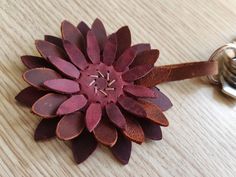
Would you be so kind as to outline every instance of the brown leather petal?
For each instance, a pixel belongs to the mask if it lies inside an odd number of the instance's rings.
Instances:
[[[107,146],[111,146],[110,147],[114,146],[117,140],[118,136],[117,130],[116,129],[112,124],[107,121],[101,120],[94,130],[93,131],[94,135],[98,142],[99,142]]]
[[[151,89],[148,88],[144,86],[136,85],[125,85],[123,89],[126,93],[133,95],[131,96],[139,97],[143,97],[156,98],[158,96],[156,92],[155,92]]]
[[[87,129],[91,132],[96,127],[100,121],[102,116],[102,109],[100,104],[98,103],[91,103],[87,109],[86,112],[86,116],[85,120]]]
[[[92,134],[87,131],[84,130],[80,135],[71,141],[72,143],[72,150],[74,158],[76,163],[82,163],[84,161],[93,153],[97,146],[97,142],[93,136]]]
[[[89,58],[93,64],[98,64],[100,61],[100,50],[97,39],[96,38],[95,34],[91,31],[90,30],[87,34],[87,53]]]
[[[77,27],[83,36],[84,38],[85,39],[87,35],[87,33],[90,29],[87,24],[83,21],[81,21],[77,26]]]
[[[118,160],[123,164],[124,164],[124,165],[128,163],[130,158],[131,153],[132,145],[131,141],[125,138],[123,135],[119,134],[119,135],[118,139],[116,143],[112,148],[111,146],[111,151],[112,153],[116,158]]]
[[[65,95],[58,94],[52,93],[50,93],[42,97],[35,102],[32,107],[32,112],[39,116],[44,117],[42,118],[46,118],[57,117],[56,112],[58,108],[68,97]]]
[[[35,141],[46,140],[52,138],[56,136],[56,129],[57,125],[60,120],[60,118],[58,117],[51,119],[42,119],[38,125],[35,131],[34,135],[34,139]]]
[[[160,125],[153,123],[150,121],[146,120],[142,120],[140,119],[139,121],[142,128],[144,132],[146,138],[148,138],[154,140],[161,140],[162,138],[162,133]]]
[[[45,35],[44,37],[45,41],[47,41],[53,44],[54,44],[59,47],[63,49],[64,48],[63,45],[62,39],[54,36],[49,35]]]
[[[103,50],[105,42],[107,38],[106,31],[102,22],[102,21],[97,18],[93,23],[91,29],[95,35],[97,39],[100,49]]]
[[[58,109],[56,114],[58,115],[62,115],[69,114],[82,109],[87,103],[87,99],[82,95],[74,95],[72,96],[60,105]]]
[[[107,39],[104,47],[103,56],[103,63],[107,64],[108,65],[112,65],[115,60],[117,48],[117,41],[116,34],[114,33],[110,35],[108,39]]]
[[[85,126],[84,121],[84,117],[82,113],[78,112],[72,114],[66,115],[63,117],[62,118],[59,122],[56,129],[56,133],[57,137],[63,140],[70,140],[80,135],[82,132]]]
[[[44,67],[51,68],[51,66],[49,62],[43,58],[41,57],[26,55],[22,56],[21,57],[22,63],[28,68],[30,69]]]
[[[23,75],[23,79],[28,83],[34,87],[42,89],[43,83],[48,80],[54,79],[61,78],[61,76],[53,70],[52,69],[44,68],[33,68],[35,69],[27,70]]]
[[[40,90],[37,89],[31,86],[29,87],[28,87],[22,90],[16,95],[15,99],[26,106],[30,107],[41,97],[47,94],[47,92]]]
[[[136,54],[137,55],[142,52],[145,51],[147,51],[151,49],[151,48],[150,44],[146,43],[141,43],[139,44],[134,45],[131,47],[135,50]]]
[[[147,87],[153,87],[158,84],[164,82],[174,81],[179,80],[187,79],[195,77],[205,76],[210,75],[214,75],[218,74],[218,62],[216,61],[205,61],[201,62],[196,62],[186,63],[171,65],[162,66],[156,67],[144,77],[136,81],[139,85],[143,85]]]
[[[116,58],[117,58],[127,49],[131,46],[131,34],[129,29],[128,26],[124,26],[119,29],[118,30],[116,33],[117,37],[117,46],[118,44],[117,49]]]

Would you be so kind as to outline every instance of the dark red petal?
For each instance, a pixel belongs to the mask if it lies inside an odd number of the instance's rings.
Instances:
[[[69,57],[71,62],[80,69],[84,70],[88,65],[88,62],[87,62],[85,57],[83,53],[81,52],[79,48],[78,48],[73,44],[68,41],[64,41],[64,47]]]
[[[34,113],[44,118],[46,118],[57,117],[56,112],[58,108],[68,97],[64,95],[57,94],[51,93],[50,93],[46,95],[37,100],[33,105],[32,108],[33,113]]]
[[[119,135],[118,139],[116,143],[111,149],[111,151],[113,154],[117,159],[118,160],[123,164],[127,164],[129,161],[131,153],[132,145],[131,141],[130,141],[123,136],[124,135],[119,134]]]
[[[92,25],[91,29],[95,35],[99,44],[100,49],[103,50],[105,42],[107,38],[106,33],[106,31],[102,22],[100,21],[102,20],[96,19],[95,20]]]
[[[86,117],[85,120],[87,128],[90,132],[94,130],[93,129],[97,126],[101,119],[102,113],[102,109],[100,104],[98,103],[91,103],[87,109],[86,113]]]
[[[127,126],[126,130],[123,130],[123,134],[130,140],[140,144],[143,142],[144,142],[144,133],[140,125],[133,117],[133,116],[126,114],[125,116],[126,118]]]
[[[87,33],[90,29],[86,23],[82,21],[77,25],[77,27],[83,36],[84,38],[85,39],[87,35]]]
[[[49,60],[52,65],[53,65],[62,73],[68,77],[74,79],[78,79],[80,75],[80,73],[78,69],[72,64],[69,62],[62,59],[58,57],[48,57]]]
[[[22,90],[16,95],[15,99],[26,106],[31,107],[35,102],[36,101],[41,97],[47,94],[47,92],[40,90],[39,90],[35,88],[30,86],[31,87],[28,87]]]
[[[82,132],[85,126],[84,122],[84,118],[82,114],[82,113],[79,112],[63,116],[62,118],[59,122],[56,129],[56,133],[57,137],[63,140],[69,140],[74,138],[80,135]]]
[[[135,56],[135,52],[134,49],[130,48],[128,48],[117,60],[114,64],[114,67],[116,71],[121,72],[125,70],[133,61]]]
[[[56,129],[57,125],[60,120],[60,118],[56,117],[58,118],[48,119],[42,119],[38,125],[35,131],[34,136],[35,141],[46,140],[50,138],[52,138],[56,136]]]
[[[108,39],[107,39],[104,47],[103,56],[103,63],[107,64],[108,65],[112,65],[115,60],[117,48],[117,41],[116,34],[114,33],[110,35]]]
[[[78,164],[83,162],[84,161],[93,153],[97,146],[97,142],[91,133],[88,132],[84,130],[77,138],[73,139],[72,140],[72,149],[73,155],[75,160]]]
[[[87,34],[87,52],[88,56],[90,59],[92,63],[97,64],[100,62],[100,50],[95,34],[91,31],[90,30]]]
[[[26,67],[30,69],[44,67],[50,68],[51,66],[48,61],[41,57],[34,56],[24,55],[26,56],[21,56],[21,59],[23,63]]]
[[[126,121],[118,106],[116,104],[112,103],[111,103],[107,105],[106,106],[106,112],[110,121],[119,128],[124,129],[126,129]]]
[[[154,65],[157,60],[159,56],[159,50],[155,49],[152,50],[144,51],[140,53],[137,55],[136,56],[134,59],[132,65],[131,63],[131,67],[134,67],[135,66],[147,64]]]
[[[97,126],[93,131],[94,134],[96,139],[101,143],[107,146],[111,146],[110,147],[114,146],[117,140],[118,136],[117,130],[116,129],[112,124],[107,121],[101,120]]]
[[[146,116],[142,117],[145,118],[153,122],[162,126],[168,126],[169,124],[168,120],[167,119],[163,113],[162,112],[160,108],[154,104],[151,103],[146,101],[140,100],[138,102],[142,107],[145,111],[146,112]]]
[[[136,55],[137,55],[142,52],[145,51],[152,49],[151,48],[150,44],[146,43],[142,43],[134,45],[131,47],[136,51]]]
[[[74,95],[72,96],[60,105],[58,109],[56,114],[59,115],[63,115],[72,113],[81,109],[87,104],[87,99],[82,95]]]
[[[48,80],[54,79],[61,78],[61,76],[53,70],[52,69],[44,68],[36,68],[29,70],[24,73],[23,75],[23,79],[28,83],[33,86],[37,88],[41,88],[42,87],[44,82]]]
[[[47,88],[60,93],[67,94],[71,94],[76,93],[80,91],[80,88],[78,83],[74,81],[66,79],[52,79],[54,80],[49,80],[44,82],[44,86]]]
[[[161,140],[162,138],[162,133],[160,125],[158,125],[149,121],[145,120],[140,120],[140,124],[144,132],[146,138],[148,138],[154,140]]]
[[[118,98],[118,102],[122,107],[123,109],[133,114],[141,117],[145,117],[146,116],[146,112],[145,111],[140,105],[137,101],[129,97],[125,96],[121,96]]]
[[[125,26],[121,27],[116,33],[117,37],[117,42],[118,44],[116,58],[117,58],[127,49],[131,46],[131,36],[130,31],[128,27],[129,26]]]
[[[54,44],[59,47],[63,49],[64,48],[63,45],[62,39],[54,36],[49,35],[45,35],[44,37],[45,41],[47,41],[53,44]]]
[[[153,65],[145,64],[146,65],[142,65],[134,67],[127,71],[123,74],[122,75],[123,80],[128,81],[126,82],[131,82],[141,78],[148,74],[153,68]]]
[[[69,41],[74,44],[79,48],[82,50],[84,49],[84,40],[83,36],[80,32],[74,25],[69,22],[65,20],[65,21],[62,22],[61,27],[62,36],[63,40],[65,40]]]
[[[37,49],[41,55],[42,56],[43,56],[46,60],[48,56],[56,56],[58,57],[67,59],[67,56],[63,49],[57,46],[56,45],[46,41],[40,40],[36,40],[35,43]]]
[[[125,92],[132,95],[136,97],[144,97],[155,98],[159,95],[155,93],[153,90],[143,86],[135,85],[125,85],[123,89],[124,89]]]

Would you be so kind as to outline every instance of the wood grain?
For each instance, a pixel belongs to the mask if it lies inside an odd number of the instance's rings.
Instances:
[[[205,80],[197,79],[168,83],[160,85],[161,90],[169,96],[173,102],[174,107],[165,113],[170,122],[170,126],[163,129],[164,140],[157,142],[149,141],[141,145],[133,144],[132,156],[128,165],[122,166],[115,160],[107,149],[101,146],[86,162],[80,165],[75,165],[70,148],[63,142],[58,140],[36,143],[33,139],[33,133],[40,118],[32,115],[28,109],[21,106],[14,100],[14,96],[28,84],[23,82],[21,75],[25,68],[20,60],[20,56],[26,54],[38,55],[34,45],[34,39],[42,39],[44,34],[60,35],[60,24],[62,20],[67,19],[76,25],[81,19],[91,24],[96,17],[103,20],[108,32],[112,32],[122,25],[128,24],[132,33],[133,43],[142,42],[150,42],[153,48],[160,48],[161,54],[157,64],[167,64],[207,60],[211,53],[218,47],[230,41],[236,37],[236,0],[173,0],[169,1],[159,0],[151,0],[147,1],[141,0],[80,0],[74,1],[52,0],[0,0],[0,143],[0,176],[117,176],[161,176],[165,177],[172,176],[207,176],[232,177],[236,175],[236,101],[222,94],[219,89],[208,84]]]

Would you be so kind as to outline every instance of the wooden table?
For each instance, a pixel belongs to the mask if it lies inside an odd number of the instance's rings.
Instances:
[[[140,146],[134,143],[130,163],[125,166],[119,164],[105,147],[100,146],[96,151],[87,161],[80,165],[74,163],[71,151],[65,143],[58,140],[36,143],[33,139],[33,134],[39,119],[31,114],[28,108],[22,107],[14,100],[14,96],[27,85],[22,79],[21,75],[25,69],[20,60],[20,56],[26,54],[38,54],[34,46],[34,39],[42,39],[44,34],[60,35],[60,24],[65,18],[76,25],[81,19],[91,24],[96,17],[101,18],[109,32],[113,32],[123,25],[128,24],[132,33],[133,43],[144,42],[150,42],[153,48],[158,48],[161,52],[157,65],[206,60],[215,49],[236,37],[236,4],[235,0],[153,0],[146,1],[142,0],[88,0],[84,1],[42,0],[0,0],[0,136],[0,176],[117,176],[161,176],[165,177],[172,176],[216,176],[225,177],[236,176],[236,101],[222,94],[218,88],[209,84],[203,79],[196,79],[162,84],[158,87],[172,99],[174,107],[165,113],[169,120],[170,126],[163,129],[163,140],[158,142],[148,141]]]

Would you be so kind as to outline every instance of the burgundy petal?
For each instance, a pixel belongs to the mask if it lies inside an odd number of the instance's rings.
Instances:
[[[130,47],[131,43],[131,36],[130,31],[128,27],[129,26],[125,26],[121,27],[116,33],[117,37],[117,42],[118,44],[116,58],[117,58],[127,49]]]
[[[78,83],[74,81],[66,79],[53,79],[51,80],[45,81],[44,84],[45,87],[54,91],[65,94],[71,94],[76,93],[80,91],[80,88]]]
[[[90,30],[87,34],[87,52],[88,56],[92,62],[92,63],[97,64],[100,62],[100,50],[95,34],[91,31]]]
[[[78,164],[83,162],[84,161],[93,153],[97,146],[97,142],[91,133],[87,132],[88,131],[83,131],[77,138],[73,139],[72,140],[72,149],[73,155],[75,160]]]
[[[40,116],[44,118],[46,118],[57,117],[56,112],[58,108],[67,98],[67,96],[65,95],[56,94],[52,93],[50,93],[46,95],[37,100],[33,105],[32,108],[33,113]]]
[[[128,81],[126,82],[131,82],[141,78],[148,74],[152,69],[153,67],[153,65],[145,64],[146,65],[142,65],[134,67],[127,71],[123,74],[122,75],[123,80]]]
[[[58,57],[48,57],[49,61],[62,73],[68,77],[74,79],[78,79],[80,75],[80,73],[78,69],[72,64],[69,62],[62,59]]]
[[[101,120],[97,126],[93,131],[94,135],[97,140],[98,141],[103,144],[107,146],[111,146],[110,147],[114,146],[117,140],[118,136],[117,130],[116,129],[112,124],[107,121]]]
[[[156,92],[151,89],[148,88],[143,86],[135,85],[125,85],[124,88],[123,88],[125,92],[132,95],[136,97],[144,97],[155,98],[159,95]]]
[[[21,59],[23,63],[26,67],[30,69],[44,67],[50,68],[51,66],[48,61],[41,57],[26,55],[25,56],[21,56]]]
[[[116,143],[111,149],[111,151],[113,154],[117,159],[118,160],[123,164],[127,164],[130,158],[132,145],[131,141],[130,141],[120,134]]]
[[[112,103],[111,103],[107,105],[106,106],[106,112],[111,122],[119,128],[124,129],[126,129],[126,121],[118,106],[116,104]]]
[[[35,141],[45,140],[51,138],[55,137],[56,135],[56,129],[57,125],[60,120],[60,118],[56,117],[58,118],[48,119],[42,119],[38,125],[35,131],[34,136]]]
[[[53,44],[54,44],[59,47],[63,49],[64,48],[63,45],[62,39],[54,36],[49,35],[45,35],[44,37],[45,41],[47,41]]]
[[[77,27],[83,36],[84,38],[85,39],[87,35],[87,33],[90,29],[86,23],[82,21],[77,25]]]
[[[150,121],[144,120],[140,120],[140,124],[144,132],[146,138],[148,138],[154,140],[161,140],[162,138],[162,132],[160,126],[161,125],[158,125],[154,123],[153,123]]]
[[[91,30],[92,30],[96,37],[99,44],[100,49],[103,50],[105,42],[107,38],[106,33],[106,31],[102,22],[100,21],[102,20],[97,19],[96,18],[94,22],[93,22]]]
[[[37,88],[41,88],[42,87],[44,82],[48,80],[54,79],[61,78],[61,76],[53,70],[52,69],[44,68],[36,68],[29,70],[24,73],[23,75],[23,79],[28,83],[33,86]]]
[[[83,50],[84,48],[84,40],[83,36],[80,32],[74,25],[69,22],[65,20],[65,21],[62,22],[61,27],[62,36],[63,40],[65,40],[69,41],[74,44],[80,49]]]
[[[103,63],[107,64],[108,65],[112,65],[115,60],[117,48],[117,41],[116,34],[114,33],[110,35],[108,39],[107,39],[104,47],[103,56]]]
[[[146,43],[142,43],[134,45],[131,47],[136,51],[136,55],[137,55],[142,52],[145,51],[152,49],[151,48],[150,44]]]
[[[60,105],[58,109],[56,114],[59,115],[63,115],[72,113],[81,109],[87,104],[87,99],[82,95],[74,95],[72,96]]]
[[[100,104],[98,103],[91,103],[87,109],[86,113],[86,117],[85,119],[87,128],[90,132],[94,130],[93,129],[97,126],[101,119],[102,113],[102,109]]]
[[[116,71],[121,72],[125,70],[133,61],[135,56],[135,52],[134,49],[130,48],[128,48],[117,60],[114,64],[114,67]]]
[[[118,102],[122,107],[123,109],[133,114],[141,117],[145,117],[146,116],[146,112],[145,111],[140,105],[137,101],[129,97],[125,96],[121,96],[118,98]]]
[[[71,62],[80,69],[84,70],[88,65],[88,62],[87,62],[85,57],[83,53],[81,52],[79,48],[78,48],[73,44],[68,41],[64,41],[64,47],[69,57]]]
[[[63,49],[57,46],[56,45],[46,41],[40,40],[36,40],[35,43],[37,49],[41,55],[42,56],[43,56],[46,60],[48,56],[56,56],[58,57],[67,59],[67,56]]]
[[[26,106],[30,107],[41,97],[47,94],[47,92],[40,90],[39,90],[35,88],[30,86],[31,87],[28,87],[19,92],[16,96],[15,99]]]
[[[151,49],[153,50],[144,51],[140,53],[137,55],[136,56],[132,64],[131,63],[131,67],[134,67],[135,66],[147,64],[154,65],[157,60],[159,56],[159,50],[155,49]]]
[[[84,123],[84,118],[82,114],[83,113],[77,112],[72,114],[66,115],[60,120],[57,126],[56,131],[57,137],[63,140],[69,140],[74,138],[80,135],[82,132],[85,126]]]

